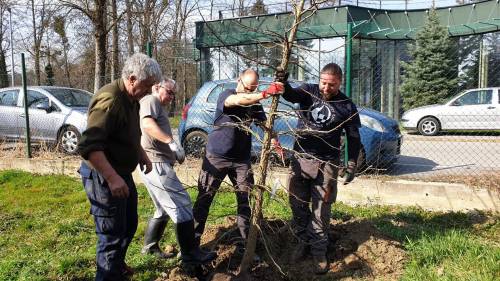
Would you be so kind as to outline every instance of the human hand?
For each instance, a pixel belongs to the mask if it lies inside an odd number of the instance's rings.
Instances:
[[[289,75],[290,74],[283,69],[284,68],[278,67],[277,67],[275,72],[274,75],[274,81],[284,83],[286,83],[288,79]]]
[[[113,197],[120,198],[127,198],[129,195],[129,190],[128,186],[125,182],[122,177],[117,174],[107,180],[108,186],[110,190]]]
[[[175,153],[178,163],[181,164],[185,161],[185,153],[184,149],[180,146],[173,140],[169,143],[168,144],[171,150]]]
[[[284,152],[282,147],[279,141],[280,140],[276,138],[272,138],[271,141],[272,146],[275,151],[280,157],[284,166],[285,166]]]
[[[147,174],[152,171],[152,164],[149,158],[143,150],[141,159],[139,161],[139,166],[140,170]]]
[[[281,83],[277,82],[273,82],[266,90],[262,91],[262,97],[265,98],[269,97],[270,96],[279,95],[283,93],[284,91],[284,85]]]
[[[342,167],[339,171],[339,176],[343,178],[344,182],[344,185],[346,185],[353,181],[354,177],[355,179],[356,169],[356,163],[353,161],[348,161],[348,163],[347,167]]]

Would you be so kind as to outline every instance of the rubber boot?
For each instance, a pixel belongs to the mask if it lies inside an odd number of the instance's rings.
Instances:
[[[159,219],[151,218],[148,223],[145,233],[144,242],[144,246],[142,250],[142,254],[150,254],[154,255],[159,258],[166,259],[171,258],[175,256],[175,254],[162,251],[159,246],[159,242],[162,237],[167,224],[167,219]]]
[[[180,223],[176,225],[177,238],[180,249],[182,262],[188,264],[204,264],[209,262],[216,258],[216,252],[211,252],[201,251],[199,246],[195,238],[194,228],[194,224],[193,220]]]

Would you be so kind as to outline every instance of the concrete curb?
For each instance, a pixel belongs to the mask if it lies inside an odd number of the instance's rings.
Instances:
[[[500,212],[500,192],[486,189],[487,188],[472,188],[463,184],[413,181],[396,179],[392,180],[382,180],[358,178],[352,183],[346,186],[339,183],[337,200],[352,205],[389,205],[418,206],[424,209],[444,211],[465,211],[475,209]],[[22,159],[0,159],[0,170],[17,169],[40,174],[62,174],[78,178],[77,170],[81,161],[75,159],[67,160],[44,160]],[[180,180],[187,185],[196,185],[200,165],[199,161],[183,165],[177,165],[175,169]],[[287,174],[283,172],[271,172],[267,180],[273,186],[284,189],[287,181]],[[137,171],[134,171],[134,178],[138,183],[142,182]]]

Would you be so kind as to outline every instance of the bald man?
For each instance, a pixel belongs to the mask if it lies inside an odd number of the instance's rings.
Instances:
[[[263,108],[259,101],[284,92],[283,83],[272,83],[268,89],[262,92],[255,92],[259,82],[259,75],[253,69],[247,69],[240,74],[236,89],[228,89],[222,92],[218,97],[214,121],[214,129],[209,133],[206,151],[198,181],[198,195],[193,208],[193,213],[195,220],[195,232],[199,242],[204,230],[211,203],[223,179],[228,176],[236,191],[237,203],[237,222],[240,234],[243,242],[247,237],[251,212],[249,204],[249,191],[254,182],[250,159],[251,155],[251,134],[245,129],[254,121],[263,123],[266,119]],[[240,252],[244,252],[243,243],[238,243]]]

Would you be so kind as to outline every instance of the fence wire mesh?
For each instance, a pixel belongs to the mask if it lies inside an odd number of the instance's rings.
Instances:
[[[414,40],[405,41],[353,39],[352,66],[352,99],[359,107],[363,123],[362,132],[364,173],[371,175],[384,175],[431,179],[447,176],[477,176],[495,174],[500,168],[500,107],[499,103],[500,69],[500,32],[472,36],[451,38],[453,47],[445,54],[450,60],[450,65],[443,65],[442,82],[453,81],[452,85],[446,93],[439,93],[439,99],[430,99],[440,103],[440,107],[415,109],[434,102],[422,101],[415,103],[406,103],[412,97],[405,93],[404,85],[407,73],[405,65],[415,61],[411,50]],[[281,48],[278,44],[247,45],[196,50],[192,42],[185,40],[175,40],[158,43],[155,47],[153,54],[160,64],[165,75],[178,81],[178,90],[175,102],[169,109],[172,115],[181,120],[180,138],[188,151],[195,156],[200,156],[207,139],[207,134],[213,127],[213,114],[217,97],[224,89],[236,87],[236,78],[243,69],[250,67],[257,70],[262,80],[258,90],[264,90],[272,79],[274,66],[279,65]],[[326,64],[332,62],[345,66],[345,38],[325,38],[298,42],[294,48],[289,69],[292,85],[297,86],[304,82],[317,82],[320,69]],[[279,116],[274,128],[280,135],[282,144],[291,151],[295,137],[294,132],[297,122],[294,105],[282,100],[279,107]],[[4,89],[0,95],[2,124],[16,124],[12,129],[16,135],[23,136],[24,128],[20,121],[20,113],[12,113],[14,103],[19,106],[17,92]],[[372,108],[390,117],[388,124],[381,120],[372,121],[367,114]],[[253,153],[258,156],[262,131],[253,125],[254,137]],[[30,109],[30,123],[47,123],[42,115],[33,115]],[[57,141],[61,131],[58,129],[46,142]],[[378,121],[383,128],[376,127]]]
[[[442,65],[438,81],[427,81],[431,90],[436,82],[449,85],[447,92],[436,92],[435,97],[419,97],[419,93],[409,93],[404,86],[410,74],[404,65],[416,62],[411,50],[416,41],[408,41],[353,39],[352,68],[352,99],[358,105],[362,123],[361,134],[363,146],[363,173],[370,175],[384,175],[438,180],[448,176],[481,176],[495,174],[500,168],[500,131],[499,90],[500,82],[497,74],[500,69],[500,33],[451,38],[451,46],[445,55],[451,65]],[[194,144],[206,142],[206,133],[212,129],[216,97],[223,89],[235,87],[238,74],[248,66],[258,70],[262,81],[260,88],[264,89],[272,77],[273,67],[279,64],[279,46],[268,44],[201,49],[200,76],[202,86],[186,111],[185,128],[181,129],[181,137],[186,146],[201,147]],[[307,81],[317,83],[319,71],[326,63],[333,62],[345,66],[345,38],[331,38],[297,42],[289,68],[290,76],[295,86]],[[275,124],[275,128],[282,136],[284,145],[291,149],[294,138],[293,132],[296,125],[293,105],[281,100],[279,109],[281,116]],[[382,112],[380,120],[372,120],[371,110]],[[257,152],[260,144],[254,139],[254,147]],[[439,104],[434,107],[419,107]],[[413,99],[419,102],[404,101]]]

